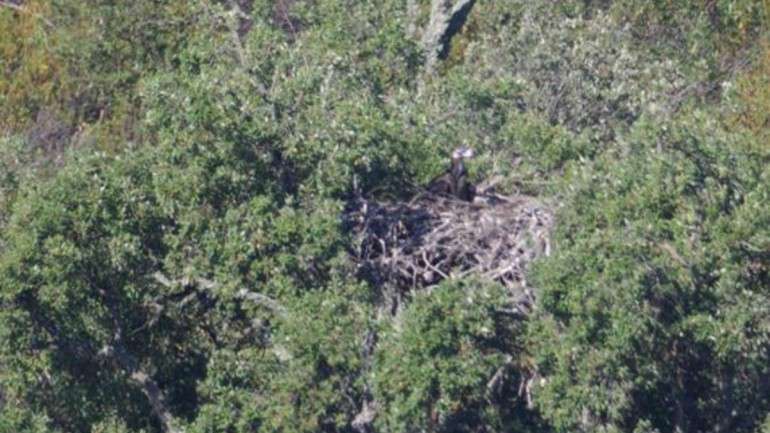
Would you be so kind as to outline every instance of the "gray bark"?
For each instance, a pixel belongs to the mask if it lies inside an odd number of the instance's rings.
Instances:
[[[193,285],[206,290],[213,290],[221,287],[218,282],[202,278],[197,278],[193,280],[184,278],[177,280],[173,280],[167,277],[160,272],[155,272],[152,276],[155,281],[166,287],[172,287],[177,286],[188,287]],[[235,294],[236,298],[248,301],[265,307],[277,314],[286,314],[286,308],[277,301],[266,295],[244,289],[240,289]]]
[[[113,344],[107,345],[97,350],[90,341],[73,341],[63,337],[59,330],[53,323],[46,321],[41,324],[53,338],[58,346],[76,357],[89,358],[102,358],[113,362],[128,375],[132,382],[139,386],[148,399],[155,415],[158,417],[166,433],[184,433],[177,426],[177,422],[166,405],[164,395],[161,389],[151,376],[141,369],[137,361],[119,342],[120,330],[116,331],[117,341]]]
[[[452,37],[456,35],[461,29],[465,22],[476,0],[432,0],[431,5],[430,19],[428,25],[423,34],[422,43],[426,56],[426,61],[425,65],[428,72],[432,72],[440,59],[445,58],[448,53]]]
[[[166,403],[165,395],[159,386],[150,375],[140,368],[138,363],[134,357],[123,347],[119,345],[109,345],[101,349],[98,354],[104,357],[108,357],[115,360],[122,370],[128,374],[131,381],[138,385],[149,401],[154,415],[159,419],[165,433],[183,433],[183,430],[178,427],[178,423],[169,409]]]
[[[407,35],[411,38],[415,38],[417,34],[417,20],[419,13],[419,8],[417,4],[416,0],[407,0],[407,29],[406,27]]]

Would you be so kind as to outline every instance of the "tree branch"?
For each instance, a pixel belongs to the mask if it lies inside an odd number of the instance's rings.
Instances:
[[[184,431],[177,427],[178,423],[168,408],[164,394],[161,389],[151,376],[139,367],[138,363],[134,357],[121,345],[107,345],[97,353],[101,356],[107,356],[116,361],[121,368],[128,373],[131,380],[139,386],[149,401],[153,411],[160,421],[165,432],[170,433],[181,433]]]
[[[0,6],[7,7],[23,13],[27,13],[28,11],[20,5],[12,3],[9,3],[5,1],[0,0]]]
[[[266,307],[274,312],[283,314],[286,312],[286,308],[273,299],[265,295],[256,292],[252,292],[245,289],[242,289],[237,292],[237,297]]]
[[[513,358],[509,355],[506,355],[504,363],[500,366],[492,377],[488,382],[486,387],[488,392],[490,396],[494,396],[499,394],[507,371],[512,365]]]
[[[350,425],[359,433],[370,433],[372,431],[372,424],[378,413],[379,404],[374,398],[371,391],[368,379],[366,379],[364,385],[365,390],[361,408]],[[378,338],[376,330],[369,330],[365,335],[361,352],[362,357],[364,361],[364,366],[362,376],[367,377],[367,374],[371,367],[372,358],[377,345]]]
[[[419,13],[419,7],[416,0],[407,0],[407,4],[406,8],[407,12],[407,18],[408,22],[406,30],[407,31],[407,35],[411,38],[415,37],[417,30],[417,21]]]
[[[70,355],[77,358],[92,359],[106,358],[115,361],[119,367],[127,373],[132,381],[139,385],[151,404],[154,414],[158,417],[167,433],[183,433],[176,426],[176,421],[166,405],[162,390],[152,378],[138,367],[138,363],[124,347],[118,344],[108,345],[99,350],[89,340],[74,340],[65,336],[54,323],[41,314],[34,315],[42,328],[46,330],[53,339],[56,345]]]
[[[426,55],[426,69],[429,73],[433,71],[438,60],[446,57],[448,53],[451,40],[460,30],[464,24],[476,0],[458,0],[453,4],[453,0],[432,0],[429,24],[424,33],[422,42]]]
[[[266,295],[244,289],[240,289],[235,294],[236,298],[248,301],[265,307],[276,313],[281,315],[286,313],[286,308],[277,301]],[[187,286],[194,284],[201,288],[208,290],[213,290],[222,286],[217,282],[203,278],[196,278],[192,280],[185,278],[178,280],[171,280],[160,272],[155,272],[152,276],[160,284],[167,287],[173,287],[178,285]]]

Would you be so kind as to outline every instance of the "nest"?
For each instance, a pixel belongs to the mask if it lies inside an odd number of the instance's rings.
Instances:
[[[361,275],[394,297],[393,308],[397,308],[402,295],[424,288],[429,288],[444,280],[473,276],[483,281],[498,282],[508,288],[514,302],[524,312],[532,305],[533,295],[526,282],[526,272],[530,263],[537,258],[550,253],[549,233],[554,219],[551,210],[531,197],[482,194],[471,203],[423,192],[410,202],[377,202],[360,198],[353,202],[346,213],[346,220],[356,239],[354,255]]]

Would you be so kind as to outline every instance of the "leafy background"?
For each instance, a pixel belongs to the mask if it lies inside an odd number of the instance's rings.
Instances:
[[[769,432],[770,428],[770,54],[767,0],[477,1],[435,72],[427,70],[421,36],[432,8],[427,0],[340,1],[8,0],[0,4],[0,392],[0,432],[154,432],[166,429],[194,432],[353,432],[364,402],[376,402],[377,417],[364,427],[377,432],[605,431],[610,432]],[[442,170],[448,153],[459,144],[472,145],[480,156],[469,169],[476,180],[500,175],[504,192],[535,195],[558,208],[553,254],[536,264],[530,275],[539,302],[525,322],[499,315],[502,288],[472,279],[444,283],[427,293],[416,293],[396,318],[378,313],[377,288],[359,279],[348,255],[352,242],[340,219],[347,202],[357,194],[398,200]],[[165,412],[154,406],[142,374],[160,391]],[[243,290],[269,297],[273,303],[245,301]],[[503,384],[492,393],[487,384],[500,371]],[[532,402],[519,389],[533,377]]]

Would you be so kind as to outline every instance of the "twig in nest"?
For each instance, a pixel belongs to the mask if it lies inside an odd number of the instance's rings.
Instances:
[[[346,214],[346,220],[360,242],[357,259],[364,265],[359,268],[379,275],[367,275],[374,281],[385,282],[404,292],[434,285],[445,279],[477,275],[482,279],[501,283],[514,292],[522,289],[525,284],[524,275],[530,263],[542,255],[550,254],[549,233],[553,218],[550,209],[530,198],[521,196],[508,197],[488,194],[471,203],[434,196],[424,192],[408,203],[373,202],[359,197]]]

